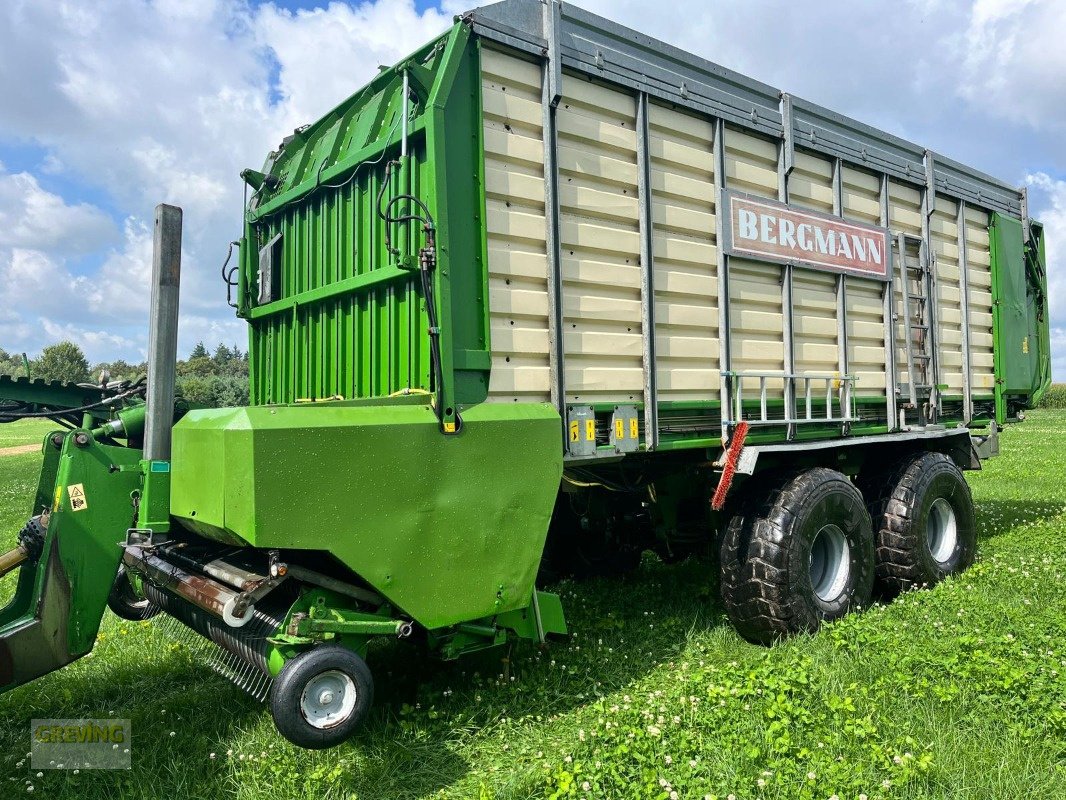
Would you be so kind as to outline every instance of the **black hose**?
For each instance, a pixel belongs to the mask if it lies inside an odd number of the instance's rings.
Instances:
[[[77,407],[38,412],[27,412],[5,413],[5,409],[0,408],[0,422],[10,422],[26,418],[54,418],[58,415],[79,413],[106,406],[118,401],[134,395],[143,393],[144,389],[143,384],[139,383],[133,387],[121,393],[102,399],[97,402]],[[45,404],[32,404],[36,406]]]
[[[436,394],[436,412],[443,429],[445,413],[445,404],[443,370],[440,343],[440,331],[431,271],[436,263],[435,223],[427,204],[416,196],[404,193],[391,198],[382,209],[382,200],[391,180],[392,170],[400,162],[390,161],[385,166],[385,176],[376,198],[378,214],[385,224],[386,249],[390,254],[399,255],[399,249],[393,247],[391,237],[391,225],[407,222],[418,222],[422,224],[426,237],[426,246],[420,259],[420,283],[425,301],[430,340],[430,356],[431,364],[430,391]],[[422,211],[422,215],[408,213],[393,217],[389,210],[395,205],[404,201],[414,205]],[[462,430],[463,422],[458,409],[454,409],[455,429],[447,433],[458,433]]]

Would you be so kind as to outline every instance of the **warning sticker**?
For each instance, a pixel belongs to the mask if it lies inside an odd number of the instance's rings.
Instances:
[[[635,417],[630,417],[630,438],[635,439],[639,439],[639,428],[638,419]]]
[[[68,497],[70,505],[72,511],[79,511],[87,509],[87,499],[84,491],[83,484],[72,484],[67,487]]]
[[[615,420],[615,435],[617,439],[621,439],[625,438],[625,429],[624,420],[619,418]]]
[[[595,422],[592,418],[585,421],[585,433],[587,441],[595,441]]]
[[[579,442],[579,424],[577,420],[572,420],[569,424],[569,442]]]

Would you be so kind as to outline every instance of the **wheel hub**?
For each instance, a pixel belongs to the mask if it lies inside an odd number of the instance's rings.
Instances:
[[[927,520],[926,529],[927,546],[932,557],[939,565],[943,566],[950,560],[957,547],[958,537],[957,519],[954,509],[948,500],[942,497],[936,499],[931,505]]]
[[[809,569],[812,588],[817,597],[824,602],[833,602],[839,599],[845,590],[850,574],[850,549],[843,531],[836,524],[827,524],[818,531],[811,544]]]
[[[327,670],[317,675],[308,682],[301,695],[300,708],[302,716],[311,726],[321,729],[333,727],[345,721],[354,712],[357,696],[357,689],[351,677],[339,670]]]

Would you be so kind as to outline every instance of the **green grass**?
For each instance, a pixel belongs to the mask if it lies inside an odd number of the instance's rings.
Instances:
[[[29,444],[40,444],[46,434],[52,430],[56,430],[58,426],[49,420],[22,420],[17,422],[0,424],[0,448]]]
[[[47,797],[216,798],[405,798],[650,797],[823,798],[1066,798],[1066,611],[1061,597],[1066,571],[1065,411],[1037,411],[1002,435],[1003,455],[971,476],[981,533],[978,562],[967,574],[770,649],[746,645],[732,632],[716,599],[713,569],[695,562],[669,567],[649,559],[631,580],[562,584],[574,637],[543,649],[521,644],[509,653],[444,665],[422,659],[414,648],[388,644],[369,654],[379,691],[368,729],[343,748],[316,753],[297,750],[278,737],[265,710],[194,661],[189,651],[163,637],[154,623],[128,624],[108,614],[96,652],[67,669],[0,697],[0,770],[13,797],[30,785]],[[133,719],[133,769],[125,773],[30,773],[25,756],[30,717],[110,716]],[[13,532],[33,480],[37,456],[0,459],[0,520]]]

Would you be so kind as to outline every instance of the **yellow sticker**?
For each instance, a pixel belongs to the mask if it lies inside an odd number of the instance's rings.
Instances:
[[[630,438],[635,440],[639,438],[639,427],[638,420],[635,416],[630,419]]]
[[[587,441],[595,441],[595,422],[592,418],[585,421],[585,435]]]
[[[624,420],[620,419],[620,418],[615,420],[615,433],[616,439],[621,439],[625,438],[625,431]]]
[[[53,506],[53,511],[58,511],[61,502],[62,492],[62,485],[57,485],[56,487]]]
[[[575,443],[579,441],[580,432],[579,428],[579,424],[577,420],[572,420],[569,425],[569,441]]]
[[[69,503],[72,511],[81,511],[87,509],[87,499],[84,491],[83,484],[71,484],[67,488]]]
[[[456,423],[452,422],[444,422],[443,429],[445,433],[456,433]]]
[[[1027,336],[1022,339],[1022,350],[1023,354],[1029,354],[1029,337]]]

